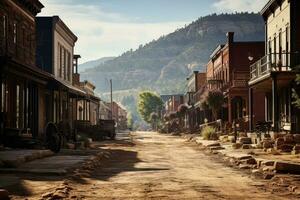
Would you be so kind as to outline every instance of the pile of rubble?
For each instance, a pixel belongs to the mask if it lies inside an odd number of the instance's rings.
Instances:
[[[290,152],[293,154],[299,154],[300,152],[300,134],[288,134],[286,135],[277,135],[276,138],[272,139],[273,138],[264,138],[262,142],[262,148],[266,151],[272,151],[269,149],[273,149],[278,151],[290,153]]]

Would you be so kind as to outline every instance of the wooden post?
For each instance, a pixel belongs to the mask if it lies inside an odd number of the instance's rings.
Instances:
[[[249,105],[248,103],[249,109],[249,131],[252,132],[254,131],[253,122],[254,118],[253,120],[253,88],[249,88]]]
[[[272,108],[273,122],[274,130],[275,132],[279,132],[279,117],[280,113],[279,112],[278,98],[277,91],[278,93],[277,83],[277,79],[276,75],[273,75],[272,80]]]

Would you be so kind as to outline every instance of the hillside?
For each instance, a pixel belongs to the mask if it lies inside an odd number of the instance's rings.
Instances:
[[[203,71],[211,53],[217,45],[226,41],[226,32],[235,32],[235,40],[244,41],[264,41],[264,26],[262,18],[259,14],[247,13],[239,13],[237,14],[231,14],[211,15],[202,17],[188,25],[168,35],[164,36],[145,45],[141,45],[137,50],[131,50],[112,60],[106,62],[94,68],[86,70],[82,75],[95,83],[100,94],[109,90],[108,79],[112,78],[114,82],[114,91],[126,91],[126,94],[135,96],[138,91],[145,89],[155,90],[159,93],[182,93],[184,88],[184,83],[187,76],[194,70],[198,70]],[[115,95],[115,98],[120,101],[124,100],[125,96]],[[125,106],[128,102],[124,101]]]
[[[99,59],[86,62],[79,65],[78,69],[80,73],[86,71],[88,69],[94,68],[105,63],[106,62],[110,60],[112,60],[116,57],[104,57]]]

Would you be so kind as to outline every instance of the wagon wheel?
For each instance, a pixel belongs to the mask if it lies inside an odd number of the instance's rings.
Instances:
[[[52,123],[50,123],[47,125],[46,132],[46,147],[52,151],[56,153],[58,153],[60,151],[62,139],[61,135],[58,131],[56,126]]]

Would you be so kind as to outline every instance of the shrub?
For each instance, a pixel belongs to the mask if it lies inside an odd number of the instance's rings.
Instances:
[[[210,126],[207,126],[203,128],[201,132],[202,137],[206,140],[215,140],[216,138],[216,130],[215,128]]]

